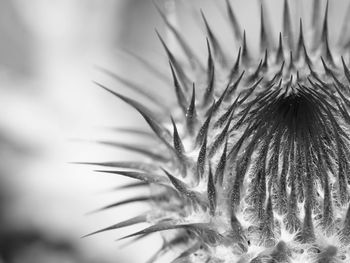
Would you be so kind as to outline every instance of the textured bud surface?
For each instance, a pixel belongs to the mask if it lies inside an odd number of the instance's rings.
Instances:
[[[350,36],[343,32],[337,44],[330,45],[328,37],[328,1],[322,11],[319,0],[313,0],[312,27],[304,28],[302,18],[298,28],[294,28],[288,1],[284,0],[282,30],[276,43],[270,36],[271,29],[264,16],[265,8],[261,6],[260,48],[258,52],[250,50],[247,44],[246,33],[238,23],[233,5],[227,0],[227,21],[239,46],[234,59],[228,56],[216,36],[221,31],[212,29],[205,15],[201,13],[206,30],[207,44],[206,63],[197,58],[188,43],[184,41],[179,30],[170,23],[160,7],[156,6],[169,30],[175,37],[187,60],[181,61],[167,45],[161,35],[157,32],[169,60],[175,104],[164,109],[164,104],[149,93],[139,95],[150,96],[157,110],[150,109],[134,99],[126,97],[102,85],[98,85],[122,100],[139,112],[148,124],[157,140],[153,149],[124,144],[114,145],[146,155],[145,159],[138,161],[99,163],[108,169],[98,171],[129,177],[142,181],[126,187],[150,186],[150,196],[138,196],[102,208],[107,209],[131,202],[146,201],[152,205],[152,211],[93,233],[99,233],[145,222],[151,223],[149,227],[125,237],[144,237],[156,232],[161,232],[164,238],[163,247],[150,262],[155,262],[165,253],[174,248],[182,249],[172,262],[251,263],[296,263],[350,262],[350,214],[349,210],[350,154],[349,126],[350,88],[349,50]],[[344,19],[346,25],[349,16]]]

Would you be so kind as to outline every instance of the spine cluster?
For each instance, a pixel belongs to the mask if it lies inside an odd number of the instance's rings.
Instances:
[[[267,262],[283,263],[288,262],[347,262],[350,258],[350,214],[349,205],[350,159],[349,116],[350,99],[349,40],[343,34],[336,45],[331,46],[328,39],[328,1],[323,13],[320,0],[314,0],[312,19],[312,25],[308,30],[309,39],[304,37],[302,18],[296,31],[287,0],[284,0],[283,29],[276,44],[270,35],[271,29],[264,17],[264,9],[261,5],[260,57],[254,57],[252,51],[248,48],[245,31],[240,28],[232,6],[227,0],[227,20],[240,47],[234,59],[229,58],[218,40],[205,15],[201,12],[207,35],[206,65],[196,56],[177,28],[173,26],[158,6],[159,12],[169,30],[175,37],[188,60],[184,63],[174,55],[158,32],[159,38],[168,57],[174,95],[175,107],[166,107],[163,102],[129,82],[129,87],[153,103],[155,111],[134,100],[97,83],[101,87],[128,104],[140,113],[154,133],[143,132],[140,136],[154,136],[159,142],[151,149],[136,145],[111,142],[100,142],[136,152],[146,156],[142,161],[93,163],[108,168],[97,172],[109,173],[129,177],[139,181],[123,188],[150,187],[150,195],[135,197],[114,203],[101,209],[108,209],[132,202],[149,202],[153,207],[152,212],[138,216],[93,233],[99,233],[149,221],[152,226],[123,238],[137,237],[142,238],[156,232],[162,232],[165,240],[162,249],[148,262],[154,262],[162,255],[175,247],[182,248],[182,252],[174,257],[173,263],[188,262],[258,263]],[[163,77],[156,69],[151,68],[156,77]],[[109,73],[120,81],[119,76]]]

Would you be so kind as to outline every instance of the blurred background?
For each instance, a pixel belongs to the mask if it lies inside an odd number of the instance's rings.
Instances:
[[[128,94],[121,81],[116,81],[97,70],[96,66],[106,68],[145,87],[155,85],[160,94],[167,92],[164,82],[171,82],[167,78],[161,82],[154,80],[136,60],[125,52],[126,47],[149,60],[168,76],[167,60],[153,30],[157,27],[171,46],[172,41],[150,0],[0,0],[0,203],[0,263],[105,262],[143,262],[150,257],[161,244],[159,235],[123,248],[128,242],[119,243],[114,241],[133,230],[131,229],[114,231],[84,239],[79,238],[93,231],[126,219],[148,209],[138,204],[87,216],[87,212],[135,193],[128,191],[112,191],[115,187],[128,181],[119,177],[94,173],[91,167],[71,164],[75,162],[126,160],[133,158],[131,154],[94,143],[98,138],[122,141],[126,139],[138,143],[137,137],[133,138],[126,134],[116,132],[116,127],[131,127],[144,126],[144,122],[133,109],[98,88],[92,81],[96,80],[115,90]],[[201,22],[189,27],[187,23],[192,23],[187,15],[198,16],[199,6],[203,9],[213,27],[220,28],[222,40],[230,47],[232,38],[225,23],[224,1],[189,1],[195,9],[180,0],[182,8],[189,8],[184,12],[178,12],[174,18],[175,0],[162,0],[159,4],[182,30],[199,52],[205,52],[205,37]],[[257,43],[259,28],[259,6],[255,0],[242,1],[232,0],[241,24],[247,29],[249,43]],[[270,19],[275,28],[276,41],[281,26],[283,0],[268,1],[269,13],[277,12]],[[342,14],[330,21],[333,35],[339,34],[340,27],[336,27],[346,10],[346,0],[337,1],[337,8],[331,7],[330,12]],[[305,17],[308,23],[309,0],[304,9],[300,5],[301,0],[297,1],[292,9],[296,28],[300,16]],[[237,46],[230,51],[235,54]]]
[[[151,255],[152,251],[142,243],[122,249],[115,240],[123,235],[123,231],[84,239],[79,237],[95,230],[126,219],[144,208],[137,205],[91,216],[85,214],[99,207],[120,199],[121,195],[111,189],[122,183],[122,179],[93,173],[91,167],[68,164],[75,161],[118,160],[118,150],[110,150],[86,141],[110,137],[120,139],[111,127],[132,126],[141,120],[131,109],[94,85],[91,80],[102,80],[106,78],[96,70],[96,65],[124,73],[132,68],[121,62],[120,47],[128,46],[132,49],[151,50],[155,25],[159,19],[150,1],[130,0],[61,0],[57,1],[35,0],[0,0],[0,149],[0,262],[10,263],[93,262],[141,262]],[[132,194],[124,191],[123,195]],[[141,36],[141,32],[149,32]]]

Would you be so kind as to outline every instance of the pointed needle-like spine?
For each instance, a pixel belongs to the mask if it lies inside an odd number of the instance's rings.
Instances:
[[[327,0],[327,2],[325,12],[324,20],[321,38],[322,47],[322,51],[324,56],[328,63],[329,63],[333,66],[334,66],[334,62],[333,57],[331,53],[329,45],[328,28],[328,14],[329,4],[329,0]]]
[[[162,184],[166,184],[169,182],[167,178],[159,175],[157,174],[152,174],[139,172],[131,171],[111,170],[93,170],[96,172],[114,174],[121,175],[127,177],[142,181],[147,183]]]
[[[196,97],[195,88],[195,84],[193,83],[192,95],[191,99],[190,104],[187,109],[186,116],[186,124],[189,134],[193,135],[195,130],[195,127],[197,123],[197,118],[196,107],[195,103]]]
[[[209,171],[207,189],[207,193],[209,205],[210,214],[213,216],[215,213],[217,203],[216,196],[216,189],[212,172],[212,168],[210,164],[209,166]]]
[[[305,44],[303,30],[303,26],[302,19],[300,19],[299,25],[300,23],[299,30],[299,37],[297,46],[296,59],[299,60],[302,56],[303,53],[304,55],[305,62],[309,65],[312,65],[312,63],[308,55]]]
[[[196,137],[195,143],[195,147],[197,148],[200,147],[204,139],[207,135],[210,123],[212,117],[213,109],[215,104],[215,100],[209,110],[209,113],[206,119],[200,129]]]
[[[239,48],[236,60],[235,59],[235,63],[232,68],[230,72],[230,75],[229,77],[230,83],[234,77],[235,77],[238,72],[241,58],[241,52],[242,48],[240,46]]]
[[[189,89],[188,85],[186,84],[190,83],[188,76],[185,73],[183,69],[173,54],[168,47],[158,31],[156,30],[155,30],[158,37],[170,61],[179,77],[179,79],[181,83],[185,89],[185,91],[188,91]]]
[[[96,66],[97,69],[117,81],[121,83],[127,87],[143,96],[153,103],[159,107],[164,110],[167,110],[167,106],[162,103],[160,98],[157,97],[156,94],[152,94],[144,88],[144,86],[135,83],[122,77],[116,73],[109,70],[105,68],[98,66]]]
[[[207,41],[208,54],[207,77],[207,87],[205,93],[204,92],[203,105],[206,106],[209,102],[210,100],[213,96],[215,80],[215,68],[214,63],[211,52],[210,44],[208,38]]]
[[[173,118],[171,116],[171,120],[173,127],[173,142],[174,148],[179,158],[183,159],[184,157],[184,152],[185,152],[183,144],[178,132],[176,125],[176,124]]]
[[[239,94],[235,100],[226,112],[215,122],[214,127],[214,128],[218,128],[222,127],[223,124],[228,120],[232,113],[233,114],[235,110],[238,106],[238,102],[241,94]]]
[[[280,32],[279,35],[279,40],[278,49],[276,55],[276,63],[281,63],[284,59],[284,51],[282,38],[282,34]]]
[[[228,136],[228,132],[232,119],[233,114],[231,113],[228,121],[225,127],[219,135],[215,140],[210,146],[209,148],[210,148],[208,156],[209,159],[213,157],[217,152],[219,148],[225,140],[226,136]]]
[[[169,230],[174,229],[183,228],[183,226],[181,225],[176,225],[175,223],[167,222],[163,222],[156,224],[146,228],[142,230],[129,235],[123,237],[117,240],[121,240],[136,236],[137,236],[154,233],[157,232]]]
[[[206,132],[200,149],[197,160],[197,168],[196,166],[197,172],[197,179],[200,180],[203,176],[205,168],[206,159],[207,145],[207,132]]]
[[[268,68],[268,57],[269,59],[268,55],[268,51],[267,49],[265,50],[264,59],[262,65],[262,70],[265,72]]]
[[[180,194],[184,196],[197,203],[201,203],[201,201],[199,198],[197,193],[187,188],[189,187],[182,181],[178,179],[167,171],[168,170],[163,169],[164,173],[166,174],[169,179],[171,183]]]
[[[125,200],[119,201],[103,207],[87,213],[87,215],[90,215],[95,213],[104,211],[109,209],[118,207],[124,205],[133,203],[138,202],[146,202],[152,200],[152,198],[156,198],[158,196],[143,195],[145,196],[141,196],[129,198]]]
[[[248,48],[246,37],[246,31],[244,30],[243,36],[242,51],[241,60],[242,58],[242,63],[245,65],[249,65],[251,61],[250,54]]]
[[[226,101],[231,98],[231,97],[236,90],[237,90],[238,86],[240,83],[245,73],[245,71],[244,69],[236,81],[231,85],[230,85],[229,89],[225,98],[225,102]]]
[[[143,155],[151,159],[163,162],[169,161],[169,156],[167,155],[157,153],[151,150],[146,148],[145,146],[133,145],[125,143],[114,142],[106,141],[97,141],[98,144],[105,145],[117,148],[124,149]]]
[[[186,97],[178,80],[174,69],[172,64],[169,60],[169,64],[171,69],[175,91],[176,96],[178,104],[184,113],[186,113],[187,107],[187,101]]]
[[[290,56],[288,70],[291,71],[294,69],[295,69],[294,61],[293,56],[293,52],[294,51],[290,50],[290,54],[289,58]],[[291,76],[292,78],[292,75]]]
[[[227,63],[225,54],[217,39],[209,25],[207,20],[202,10],[201,11],[201,15],[205,25],[209,40],[212,45],[214,53],[214,54],[217,58],[217,59],[221,64],[226,65]]]
[[[223,185],[225,170],[226,166],[227,152],[228,140],[226,139],[225,145],[217,167],[216,170],[214,178],[215,178],[215,183],[217,183],[221,186]]]
[[[204,68],[200,61],[191,49],[190,47],[185,40],[180,34],[178,30],[176,29],[174,25],[171,24],[169,20],[164,13],[156,3],[154,2],[156,1],[153,2],[158,12],[165,23],[166,25],[170,30],[173,34],[180,45],[180,46],[186,55],[193,69],[194,68],[199,67],[203,70]]]
[[[146,109],[143,105],[136,101],[126,97],[118,93],[107,88],[99,83],[95,82],[95,84],[119,98],[134,108],[139,112],[149,125],[154,132],[163,142],[168,143],[171,136],[168,130],[165,129],[161,124],[156,121],[155,117],[151,115],[150,111]]]
[[[137,224],[146,222],[147,220],[147,215],[143,214],[145,215],[140,215],[118,223],[113,225],[99,230],[86,235],[81,238],[85,238],[94,235],[104,232],[113,230],[126,227]]]

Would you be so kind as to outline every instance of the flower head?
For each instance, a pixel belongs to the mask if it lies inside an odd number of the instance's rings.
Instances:
[[[312,26],[304,31],[302,19],[297,31],[292,26],[289,4],[284,0],[283,30],[279,35],[278,42],[274,43],[261,5],[260,47],[257,53],[248,48],[245,31],[240,28],[232,6],[227,0],[227,18],[239,48],[233,60],[225,53],[216,36],[219,32],[212,29],[203,12],[202,17],[207,33],[207,62],[204,66],[182,37],[180,32],[159,9],[161,16],[186,56],[188,61],[180,61],[169,48],[161,36],[157,33],[168,57],[176,105],[155,113],[137,101],[99,85],[137,110],[147,122],[159,142],[155,146],[155,151],[130,145],[118,145],[147,155],[143,162],[100,163],[111,168],[98,171],[131,177],[150,187],[150,196],[143,196],[120,202],[106,208],[135,201],[146,200],[153,205],[152,213],[138,216],[99,231],[106,231],[144,222],[152,223],[150,227],[124,237],[145,236],[160,231],[166,240],[158,256],[173,247],[179,247],[184,250],[172,262],[279,262],[337,262],[349,260],[350,227],[349,192],[348,187],[350,168],[349,112],[350,76],[348,51],[350,40],[342,36],[336,46],[330,45],[328,38],[328,2],[323,13],[320,9],[320,1],[314,0]],[[164,108],[163,103],[154,99],[155,107]],[[136,187],[139,183],[130,185]]]

